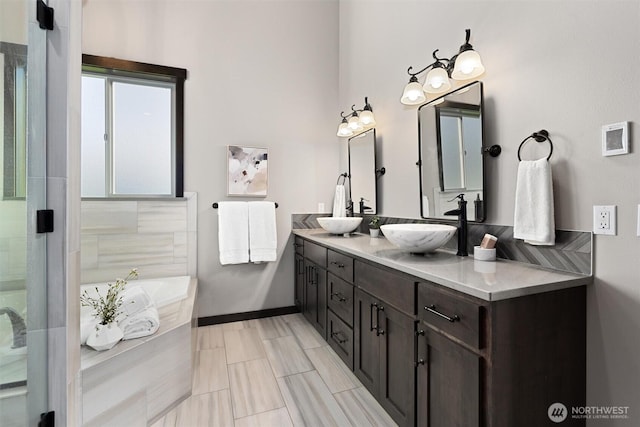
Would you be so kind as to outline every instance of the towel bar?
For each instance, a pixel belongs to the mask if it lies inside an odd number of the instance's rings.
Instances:
[[[218,202],[214,202],[212,205],[213,210],[214,209],[218,209],[219,205],[218,206]],[[273,203],[275,204],[275,208],[278,208],[278,203]]]

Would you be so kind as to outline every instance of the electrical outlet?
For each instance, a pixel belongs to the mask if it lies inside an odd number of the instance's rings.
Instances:
[[[593,234],[613,235],[617,235],[616,224],[616,205],[600,206],[593,205]]]

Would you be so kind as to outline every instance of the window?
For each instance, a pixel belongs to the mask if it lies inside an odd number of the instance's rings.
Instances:
[[[183,196],[183,88],[187,70],[182,69],[87,55],[83,55],[81,144],[82,148],[82,197],[140,197]]]

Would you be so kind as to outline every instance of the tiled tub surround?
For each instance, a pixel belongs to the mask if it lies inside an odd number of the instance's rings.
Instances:
[[[399,249],[384,238],[372,238],[363,234],[353,234],[348,237],[332,235],[321,229],[296,229],[292,233],[311,241],[409,274],[416,277],[489,301],[494,301],[584,285],[591,283],[592,277],[588,275],[560,272],[521,263],[498,260],[494,262],[475,261],[472,257],[457,257],[453,251],[439,250],[431,254],[413,255]]]
[[[152,336],[120,342],[111,350],[99,352],[83,347],[81,354],[82,425],[87,426],[110,425],[145,426],[155,421],[191,394],[191,379],[197,332],[196,323],[197,315],[194,305],[197,293],[197,278],[191,278],[186,298],[159,308],[160,329]]]
[[[197,249],[197,193],[186,193],[184,198],[148,200],[83,200],[81,206],[81,283],[88,283],[112,281],[117,277],[124,277],[131,268],[138,267],[141,278],[180,276],[187,275],[196,277]]]
[[[555,270],[586,275],[592,275],[592,232],[556,230],[556,244],[552,246],[534,246],[513,238],[513,227],[480,223],[469,223],[468,230],[468,252],[473,255],[473,245],[479,245],[484,234],[488,233],[498,237],[497,252],[497,258],[536,265]],[[292,229],[312,229],[321,228],[315,218],[325,216],[330,216],[330,214],[293,214],[292,219]],[[402,223],[433,223],[439,221],[386,217],[380,217],[380,225]],[[368,222],[372,215],[366,215],[357,232],[368,233]],[[443,247],[447,249],[456,250],[457,240],[455,236]]]

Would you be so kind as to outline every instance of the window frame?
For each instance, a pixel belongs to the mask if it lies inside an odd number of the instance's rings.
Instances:
[[[110,154],[105,165],[109,188],[104,197],[87,197],[92,199],[141,198],[159,198],[174,197],[178,198],[184,196],[184,82],[187,77],[187,69],[158,65],[93,55],[82,54],[82,75],[100,77],[120,82],[138,82],[142,86],[152,81],[160,83],[175,85],[174,98],[175,111],[173,119],[174,134],[172,171],[172,195],[159,195],[112,194],[113,187],[112,160]],[[105,106],[108,115],[112,114],[109,107]],[[107,129],[110,138],[112,138],[112,129]],[[107,97],[105,101],[109,104],[111,99]],[[108,150],[114,150],[111,145]]]

